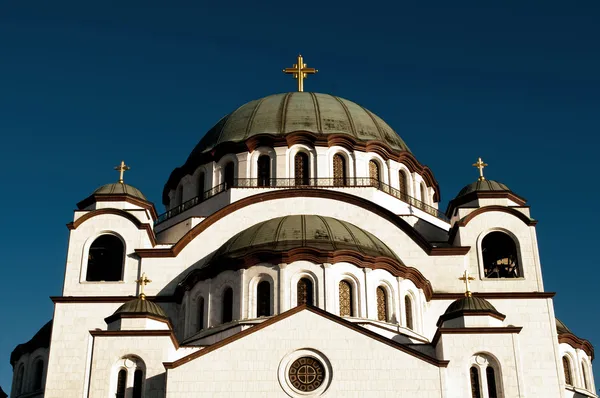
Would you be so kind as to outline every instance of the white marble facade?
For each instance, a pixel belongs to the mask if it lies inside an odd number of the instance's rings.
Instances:
[[[440,194],[416,159],[399,156],[399,152],[319,143],[258,147],[221,155],[188,171],[177,184],[166,191],[165,207],[174,212],[157,223],[153,204],[130,195],[95,195],[76,211],[70,230],[63,295],[57,298],[49,347],[21,354],[15,360],[11,397],[89,398],[282,397],[442,397],[447,398],[596,397],[592,369],[593,349],[583,347],[579,338],[567,333],[559,341],[551,293],[545,293],[535,227],[529,207],[505,192],[488,193],[454,205],[447,217],[436,211]],[[215,271],[214,253],[233,236],[261,222],[294,214],[330,217],[355,226],[379,238],[400,260],[384,259],[297,249],[249,261],[251,255]],[[259,157],[268,156],[269,179],[296,179],[295,155],[299,152],[307,154],[310,179],[334,178],[334,155],[344,157],[345,178],[373,178],[371,162],[377,162],[379,185],[337,184],[314,187],[296,183],[292,189],[273,186],[229,184],[221,191],[183,209],[179,206],[226,181],[226,164],[232,162],[235,181],[254,181],[260,177]],[[486,235],[500,232],[514,242],[518,272],[508,277],[488,277],[483,251]],[[141,316],[107,325],[106,320],[117,308],[140,293],[136,280],[144,273],[153,281],[145,287],[145,294],[168,314],[169,322]],[[118,274],[112,281],[92,280],[90,266],[94,242],[109,234],[122,244]],[[504,318],[483,313],[465,314],[458,320],[437,322],[446,309],[464,294],[464,284],[458,279],[466,269],[474,278],[470,285],[475,296],[485,298]],[[300,306],[300,280],[311,283],[309,306]],[[344,285],[350,286],[349,307],[345,307]],[[390,194],[389,186],[405,195]],[[563,356],[570,368],[565,373]]]

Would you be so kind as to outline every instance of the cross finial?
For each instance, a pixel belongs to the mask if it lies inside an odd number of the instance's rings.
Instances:
[[[120,165],[115,167],[114,169],[120,172],[119,179],[119,183],[124,183],[123,176],[124,178],[124,172],[131,169],[130,168],[130,167],[126,165],[124,161],[123,162],[122,160]]]
[[[457,279],[464,281],[465,285],[465,296],[467,297],[471,297],[472,295],[471,291],[470,290],[470,281],[475,280],[475,278],[469,275],[468,271],[466,269],[463,274],[464,275]]]
[[[294,78],[298,80],[298,91],[303,93],[303,82],[306,77],[310,74],[314,74],[318,72],[318,70],[314,68],[308,68],[304,62],[303,64],[303,59],[302,55],[298,55],[297,64],[294,64],[292,68],[286,68],[282,71],[287,74],[292,74]]]
[[[151,280],[147,278],[145,273],[142,273],[141,277],[137,280],[135,282],[139,285],[139,289],[140,293],[139,292],[139,297],[141,300],[145,300],[146,295],[144,293],[144,286],[152,282]]]
[[[489,165],[483,162],[481,157],[479,157],[477,162],[473,164],[473,166],[479,169],[479,175],[480,173],[479,180],[480,181],[486,180],[483,174],[483,169]]]

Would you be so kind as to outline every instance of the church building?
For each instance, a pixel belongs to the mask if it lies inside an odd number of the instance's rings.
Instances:
[[[545,292],[533,213],[523,196],[498,181],[487,179],[481,157],[474,165],[479,173],[441,210],[441,190],[432,171],[418,160],[400,136],[379,116],[357,103],[331,95],[303,91],[304,78],[317,71],[307,67],[300,55],[294,67],[283,70],[297,79],[298,91],[271,95],[248,102],[216,122],[165,183],[162,196],[163,213],[131,184],[124,161],[118,167],[119,181],[102,185],[78,203],[71,223],[62,295],[54,297],[54,317],[30,340],[16,347],[10,358],[14,373],[10,398],[144,398],[257,397],[557,398],[596,397],[592,370],[593,346],[555,318],[552,292]]]

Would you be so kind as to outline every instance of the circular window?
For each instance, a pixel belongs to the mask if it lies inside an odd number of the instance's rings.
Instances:
[[[327,390],[332,381],[332,367],[330,362],[323,354],[315,350],[306,348],[294,351],[285,356],[279,364],[278,375],[280,385],[287,395],[294,398],[319,397]]]
[[[312,392],[318,389],[323,383],[325,376],[325,369],[322,363],[320,363],[317,359],[310,357],[302,357],[297,359],[289,366],[288,376],[291,386],[300,392]]]

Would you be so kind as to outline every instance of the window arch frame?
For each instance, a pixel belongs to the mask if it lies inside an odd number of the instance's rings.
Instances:
[[[119,397],[134,397],[133,392],[135,381],[135,376],[136,372],[141,371],[141,375],[140,397],[143,397],[146,385],[146,375],[147,370],[145,362],[138,356],[133,354],[129,354],[123,356],[113,364],[111,371],[110,384],[110,389],[111,393],[110,396]],[[121,372],[125,372],[125,376],[124,395],[117,395],[119,386],[119,380]],[[131,389],[131,393],[127,392]]]
[[[563,353],[561,359],[565,381],[566,386],[575,386],[575,380],[574,375],[576,375],[576,372],[573,372],[573,368],[572,366],[573,362],[573,358],[567,353]],[[569,379],[568,381],[566,380]]]
[[[266,278],[262,278],[256,285],[255,290],[255,312],[256,317],[268,317],[274,314],[274,307],[273,303],[274,299],[274,292],[273,294],[274,287],[272,282]],[[261,303],[265,299],[266,304]],[[261,296],[266,295],[265,298]]]
[[[485,283],[492,282],[499,282],[509,280],[513,281],[516,280],[525,280],[527,277],[523,264],[522,257],[521,245],[519,240],[514,233],[504,228],[498,227],[487,229],[477,237],[477,255],[480,278],[479,280]],[[489,278],[485,276],[485,267],[483,253],[483,242],[486,236],[494,232],[500,232],[505,234],[510,238],[511,238],[515,246],[517,259],[518,269],[520,276],[516,278]]]
[[[388,286],[383,283],[379,283],[376,289],[376,307],[377,311],[376,312],[378,321],[385,322],[389,323],[392,319],[391,312],[391,301],[392,303],[391,296]],[[384,307],[383,309],[384,317],[382,320],[380,317],[381,310],[380,305],[380,292],[382,292],[384,301]]]
[[[298,300],[297,291],[297,287],[300,280],[304,278],[308,279],[312,283],[313,293],[313,306],[318,307],[319,305],[319,279],[316,274],[312,271],[306,269],[302,269],[291,276],[289,280],[290,294],[290,308],[297,306]]]
[[[330,165],[331,169],[332,184],[330,185],[343,187],[351,185],[350,183],[349,162],[348,157],[346,153],[338,150],[332,154]],[[336,159],[341,159],[341,164],[342,176],[336,176]]]
[[[416,332],[415,311],[416,313],[416,300],[413,294],[409,291],[404,293],[403,302],[403,326],[408,329],[413,330],[411,331]]]
[[[301,152],[305,153],[308,157],[308,164],[309,168],[308,173],[308,179],[310,184],[311,179],[318,177],[317,172],[317,166],[316,162],[317,156],[316,149],[310,146],[302,144],[295,144],[288,148],[286,155],[287,159],[287,178],[295,183],[296,178],[295,173],[295,157],[297,153]]]
[[[401,166],[398,170],[398,190],[404,195],[408,198],[404,198],[407,202],[409,197],[411,197],[411,191],[410,176],[411,174],[409,170]]]
[[[238,177],[238,159],[236,155],[230,153],[223,156],[216,162],[215,173],[218,178],[218,185],[225,185],[226,174],[225,176],[227,164],[233,163],[233,174],[232,179],[233,185],[235,185],[235,181]],[[228,189],[232,187],[229,185],[225,188]]]
[[[25,365],[24,363],[20,363],[17,368],[17,371],[15,375],[14,384],[13,388],[15,392],[15,397],[24,393],[25,379]]]
[[[420,194],[420,198],[421,202],[425,204],[429,204],[429,201],[428,188],[424,181],[421,181],[419,184]]]
[[[105,284],[116,283],[121,283],[126,280],[127,250],[127,243],[123,236],[116,232],[111,230],[103,230],[88,238],[84,245],[83,250],[80,275],[80,283],[92,284],[97,283]],[[110,235],[119,239],[123,247],[123,251],[121,265],[121,279],[117,281],[87,281],[90,250],[93,244],[96,240],[105,235]]]
[[[467,363],[470,375],[470,369],[474,367],[478,369],[479,377],[479,389],[481,398],[504,398],[504,393],[502,371],[502,367],[500,362],[497,357],[488,352],[478,352],[473,354]],[[495,390],[496,396],[490,395],[490,384],[488,379],[489,375],[488,367],[492,369],[494,377]],[[472,392],[469,376],[469,387],[468,391]]]
[[[584,358],[580,359],[581,375],[581,380],[582,382],[581,387],[589,391],[594,391],[594,386],[592,373],[588,361]]]
[[[268,187],[274,184],[270,184],[272,180],[277,178],[277,170],[276,165],[277,155],[275,151],[272,147],[265,146],[261,146],[253,150],[253,151],[250,155],[250,167],[249,171],[251,178],[255,179],[256,186],[262,187],[259,182],[260,175],[259,174],[259,159],[263,156],[267,156],[270,158],[269,165],[269,184],[264,186],[264,187]]]

